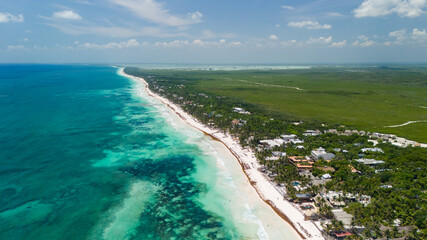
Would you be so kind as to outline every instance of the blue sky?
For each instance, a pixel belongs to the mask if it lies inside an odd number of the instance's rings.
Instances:
[[[382,62],[427,62],[427,0],[225,0],[66,0],[1,0],[0,5],[0,62],[85,63],[299,63],[359,63]]]

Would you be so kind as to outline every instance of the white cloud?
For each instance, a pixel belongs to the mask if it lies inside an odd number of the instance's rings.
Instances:
[[[77,0],[74,2],[86,5],[91,5],[93,4],[89,1],[83,0]]]
[[[197,11],[192,13],[188,13],[186,18],[173,15],[168,10],[164,8],[164,4],[156,2],[155,0],[109,0],[115,4],[124,7],[138,16],[151,22],[168,26],[183,26],[201,22],[203,14]]]
[[[46,25],[53,27],[59,30],[64,33],[72,35],[85,35],[85,34],[106,36],[120,38],[126,38],[139,36],[162,37],[169,37],[186,36],[185,34],[179,33],[172,33],[168,32],[161,28],[151,27],[145,27],[138,29],[134,29],[114,26],[110,27],[99,26],[81,25],[64,24],[52,23],[46,23]]]
[[[364,47],[369,47],[375,44],[375,42],[371,40],[368,40],[368,41],[360,43],[359,46]]]
[[[171,42],[157,42],[153,45],[156,47],[179,47],[188,46],[190,44],[189,41],[185,40],[175,40]]]
[[[280,27],[280,24],[275,24],[275,27],[278,28]]]
[[[342,14],[337,12],[330,12],[326,13],[326,16],[334,18],[332,17],[344,17],[346,16]]]
[[[404,29],[400,29],[402,30],[397,30],[389,33],[389,36],[395,38],[396,38],[396,43],[400,43],[408,38],[407,37],[406,30]]]
[[[356,40],[355,43],[354,41],[352,45],[356,47],[369,47],[374,45],[375,43],[374,41],[370,40],[366,39],[368,40],[361,40],[363,41]]]
[[[417,28],[414,28],[412,32],[412,39],[413,39],[419,42],[426,42],[427,40],[427,34],[426,29],[423,29],[422,31]]]
[[[20,14],[16,16],[12,14],[5,12],[0,12],[0,23],[15,22],[24,22],[24,18],[23,14]]]
[[[299,43],[295,40],[290,40],[286,41],[280,42],[280,45],[285,46],[289,46],[296,45]]]
[[[198,11],[197,11],[193,13],[188,13],[187,16],[192,20],[195,22],[200,22],[203,16],[203,14]]]
[[[142,45],[135,39],[130,39],[130,40],[123,42],[112,42],[105,44],[86,43],[82,43],[76,42],[75,43],[78,47],[88,49],[120,49],[127,48],[138,47]]]
[[[300,28],[315,29],[330,29],[331,27],[331,25],[325,24],[322,25],[320,24],[316,21],[301,21],[299,22],[291,22],[287,25],[290,27]]]
[[[356,38],[359,39],[352,43],[353,46],[358,47],[369,47],[374,45],[375,43],[374,41],[370,39],[371,38],[365,35],[360,35]],[[374,39],[377,38],[378,38],[375,34],[373,37]]]
[[[218,41],[204,41],[201,39],[194,39],[193,41],[183,40],[176,40],[169,42],[157,42],[152,45],[155,47],[178,48],[187,47],[208,47],[206,48],[213,47],[229,47],[238,46],[242,43],[238,42],[233,42],[227,43],[226,39],[222,39]]]
[[[7,50],[11,51],[18,50],[27,50],[29,49],[22,45],[8,45],[7,48]]]
[[[376,17],[389,15],[395,13],[402,17],[417,17],[425,13],[424,9],[427,7],[427,0],[365,0],[358,8],[353,10],[354,16],[358,18],[367,17]]]
[[[347,42],[346,40],[342,40],[344,41],[337,42],[333,42],[330,46],[330,47],[341,48],[345,46],[346,46]]]
[[[284,5],[280,6],[284,9],[290,10],[294,10],[294,7],[286,5]]]
[[[213,32],[209,30],[204,30],[202,33],[202,38],[206,39],[213,38],[217,37],[217,35]]]
[[[365,35],[359,35],[357,38],[362,41],[368,41],[369,39],[369,37]]]
[[[272,40],[278,40],[278,37],[277,36],[272,34],[272,35],[269,36],[269,39]]]
[[[199,39],[194,39],[196,40],[193,40],[192,44],[194,45],[201,46],[205,44],[205,42],[203,42],[203,41]]]
[[[201,39],[205,39],[222,38],[234,38],[235,36],[234,34],[230,33],[220,34],[213,32],[210,30],[204,30],[200,36],[199,38]]]
[[[328,44],[332,42],[332,37],[330,36],[328,37],[323,37],[315,38],[311,37],[307,42],[307,44]]]
[[[62,19],[73,20],[81,20],[82,18],[78,13],[74,12],[71,10],[65,10],[63,11],[55,12],[53,15],[54,18]]]

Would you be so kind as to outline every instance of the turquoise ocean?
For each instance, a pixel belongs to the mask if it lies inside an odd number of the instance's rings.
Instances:
[[[62,239],[298,239],[291,228],[260,200],[248,183],[236,160],[221,144],[184,124],[169,110],[155,99],[146,95],[142,84],[117,74],[119,69],[107,66],[57,65],[0,65],[0,239],[29,239],[33,240]]]

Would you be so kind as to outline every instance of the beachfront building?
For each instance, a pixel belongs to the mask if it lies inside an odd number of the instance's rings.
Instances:
[[[300,156],[291,156],[290,155],[289,160],[293,165],[297,167],[298,171],[303,171],[307,170],[311,171],[313,167],[314,161],[310,160],[312,159],[307,159],[306,157]]]
[[[307,193],[302,193],[304,194],[295,194],[296,199],[295,200],[300,203],[305,202],[312,202],[313,200],[311,196]]]
[[[314,160],[318,160],[323,159],[327,161],[332,160],[335,156],[335,155],[331,153],[327,153],[325,149],[321,147],[315,150],[312,150],[311,155]]]
[[[274,151],[272,152],[273,156],[281,157],[285,157],[287,155],[286,152]]]
[[[260,143],[264,145],[266,145],[271,148],[276,147],[276,146],[279,147],[283,145],[284,144],[284,140],[279,138],[278,139],[274,139],[260,140]]]
[[[352,233],[348,232],[338,232],[331,234],[338,240],[345,239],[350,236],[353,235]]]
[[[341,208],[336,209],[332,210],[334,217],[337,221],[341,221],[343,224],[345,229],[351,229],[351,224],[353,216],[350,214],[346,212]]]
[[[238,119],[233,119],[231,123],[233,127],[243,127],[247,122],[246,120]]]

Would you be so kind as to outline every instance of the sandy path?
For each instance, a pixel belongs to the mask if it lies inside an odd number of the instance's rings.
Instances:
[[[410,124],[423,122],[427,122],[427,120],[421,120],[417,121],[409,121],[405,123],[397,125],[386,126],[384,127],[392,128],[405,126]]]

